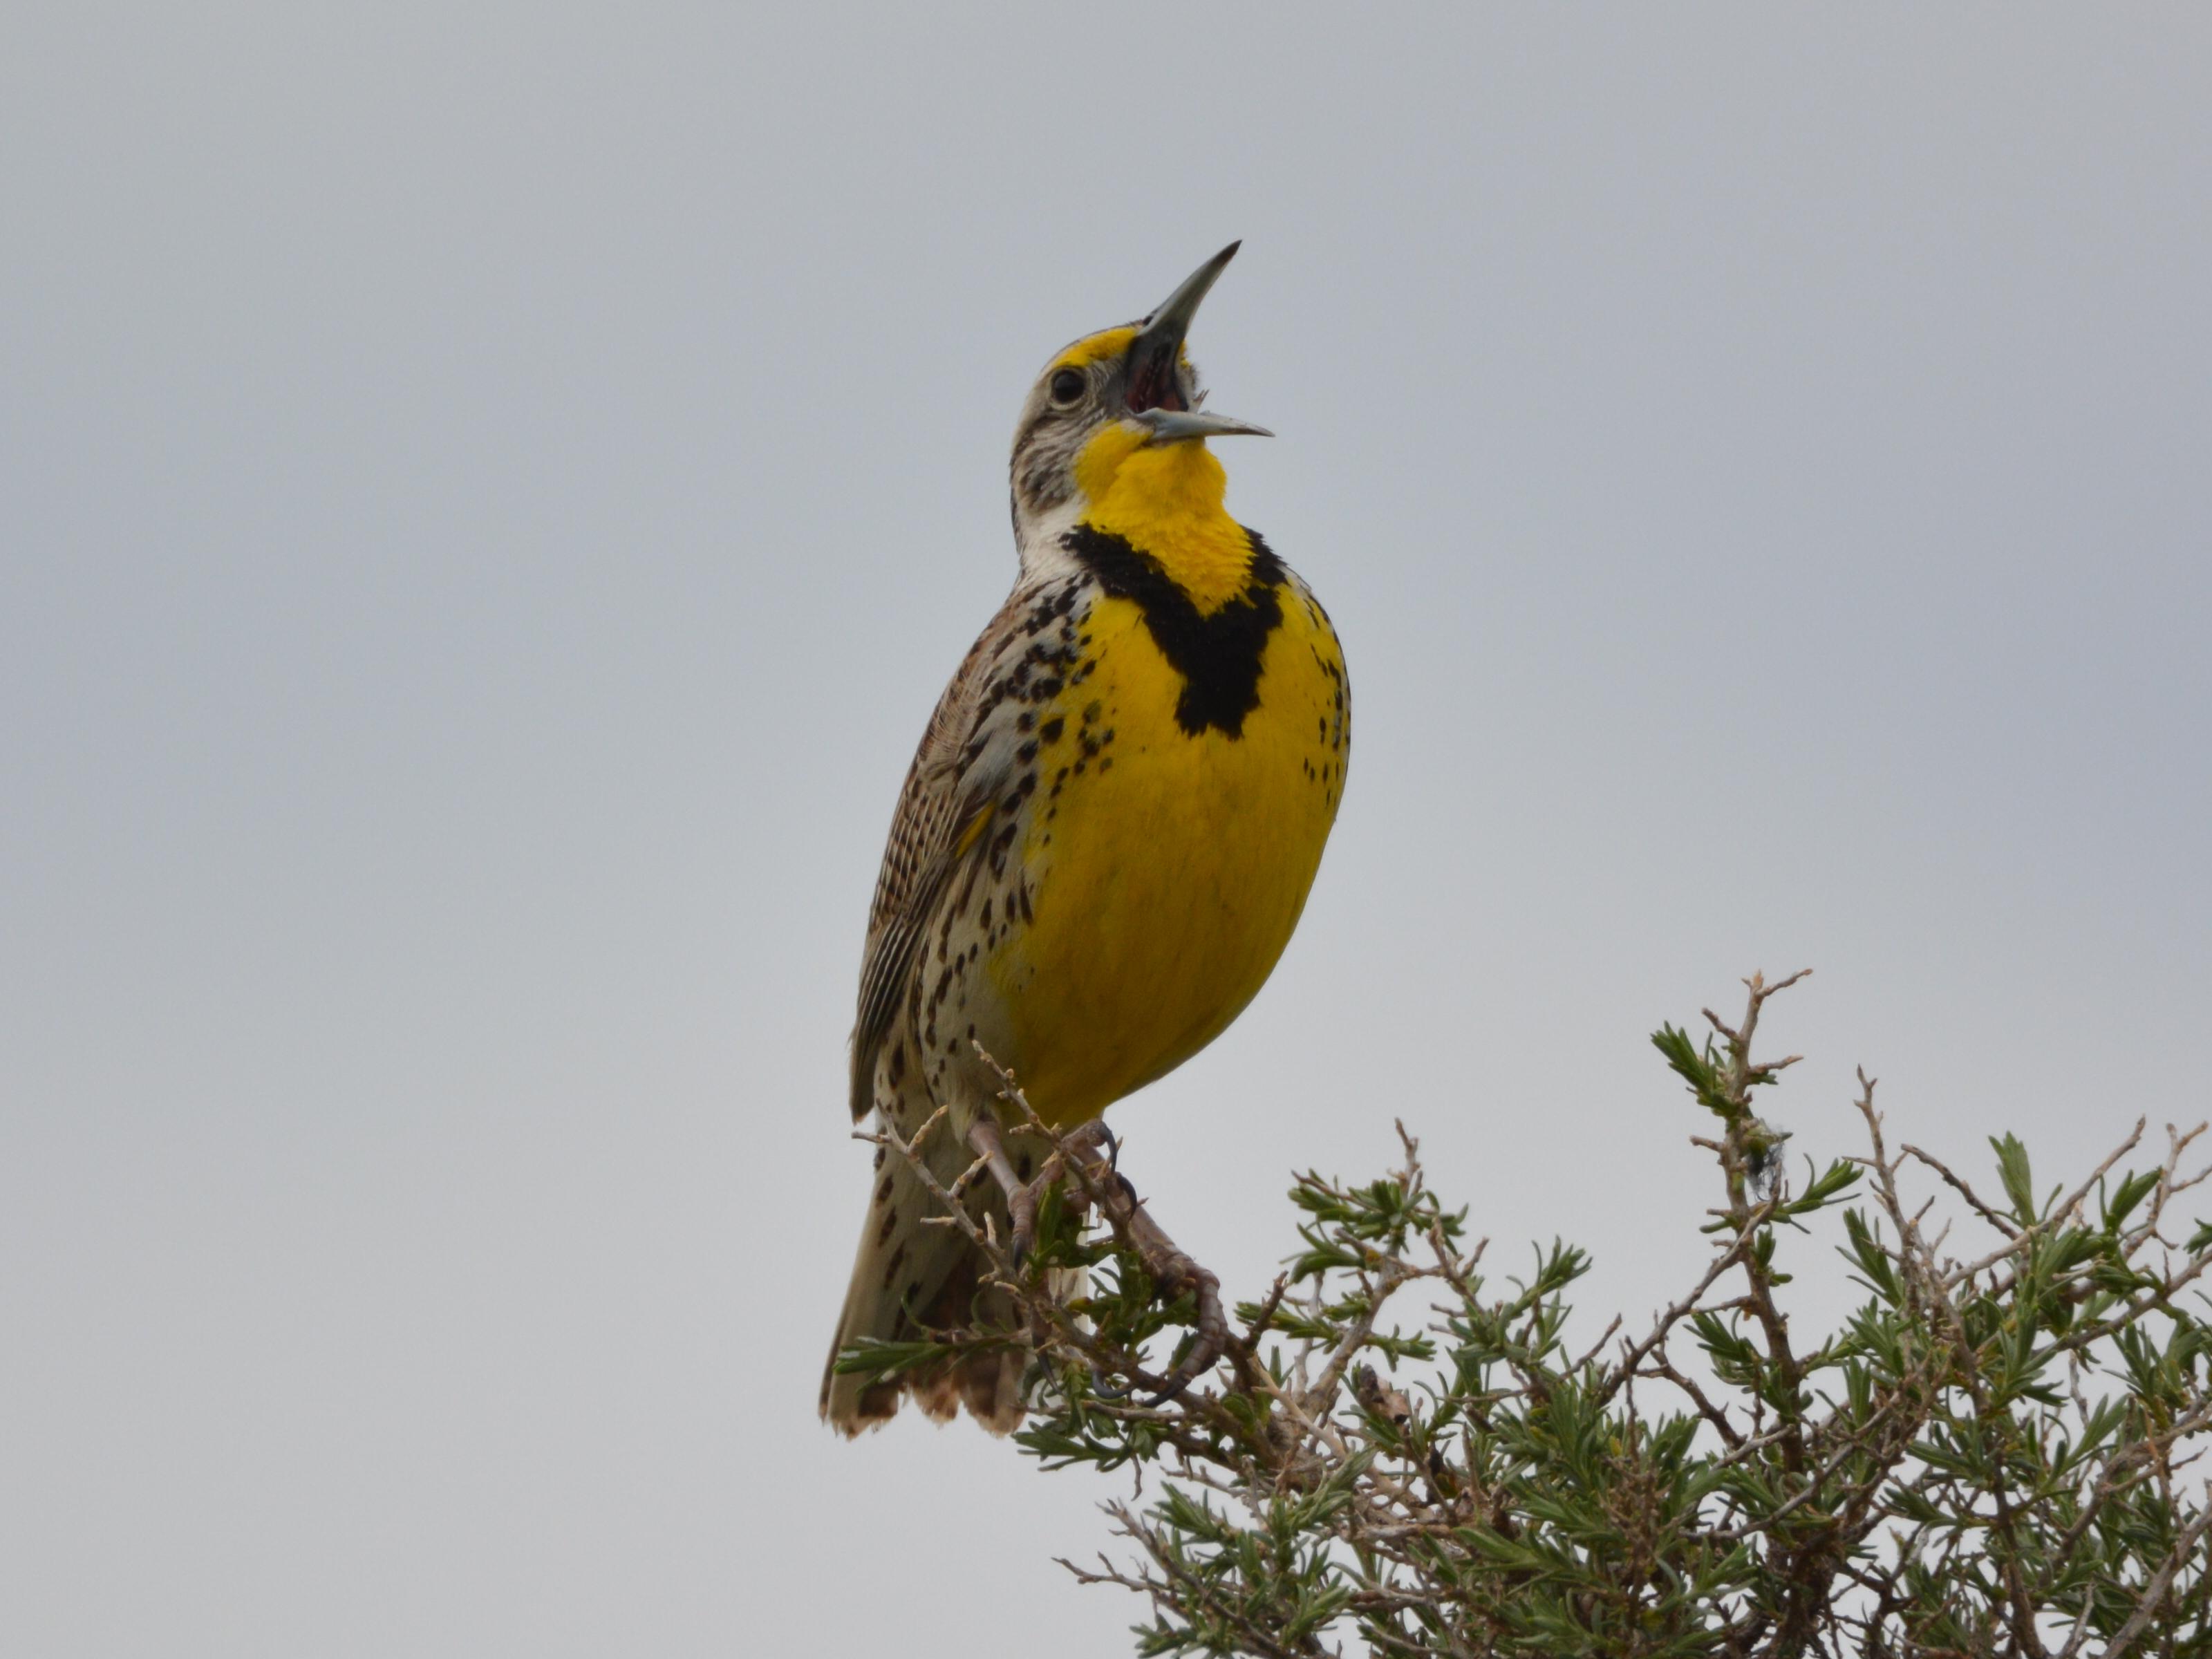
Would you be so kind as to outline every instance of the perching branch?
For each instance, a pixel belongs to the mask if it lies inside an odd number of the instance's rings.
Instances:
[[[2198,1461],[2212,1444],[2212,1328],[2203,1319],[2212,1228],[2180,1208],[2209,1173],[2187,1163],[2202,1128],[2170,1132],[2156,1167],[2126,1170],[2141,1124],[2085,1177],[2039,1199],[2025,1146],[2001,1137],[1993,1188],[1915,1145],[1893,1148],[1868,1077],[1852,1104],[1865,1151],[1783,1182],[1780,1132],[1753,1104],[1792,1061],[1758,1060],[1753,1044],[1771,1000],[1802,976],[1748,979],[1744,1012],[1702,1042],[1669,1025],[1653,1040],[1717,1133],[1693,1139],[1714,1157],[1713,1252],[1694,1284],[1630,1339],[1568,1341],[1569,1293],[1589,1259],[1565,1243],[1540,1251],[1524,1282],[1486,1279],[1483,1242],[1431,1189],[1417,1143],[1401,1129],[1400,1167],[1364,1185],[1302,1176],[1292,1189],[1299,1243],[1267,1295],[1240,1308],[1219,1361],[1177,1399],[1145,1403],[1188,1346],[1197,1313],[1188,1288],[1152,1283],[1111,1181],[1042,1127],[1006,1078],[1007,1127],[1042,1136],[1066,1170],[1062,1197],[1044,1206],[1035,1258],[1017,1272],[1000,1241],[961,1217],[1020,1311],[1022,1329],[939,1332],[931,1352],[1021,1340],[1033,1353],[1023,1448],[1048,1467],[1133,1468],[1152,1496],[1112,1508],[1135,1558],[1073,1571],[1147,1599],[1139,1654],[1615,1656],[2212,1656],[2212,1510]],[[1818,1342],[1792,1327],[1790,1252],[1836,1248],[1866,1298]],[[914,1354],[860,1352],[854,1365],[920,1363]],[[1989,1244],[1951,1245],[1954,1226],[1980,1231]]]

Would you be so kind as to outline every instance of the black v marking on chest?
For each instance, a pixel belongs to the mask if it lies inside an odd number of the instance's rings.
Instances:
[[[1288,573],[1256,532],[1245,531],[1254,556],[1245,590],[1210,614],[1201,614],[1188,594],[1174,581],[1159,562],[1119,536],[1080,525],[1062,537],[1062,545],[1094,574],[1106,592],[1136,603],[1156,646],[1185,681],[1176,708],[1177,724],[1192,737],[1215,727],[1231,738],[1241,737],[1244,719],[1259,703],[1258,684],[1267,640],[1283,621],[1280,592]]]

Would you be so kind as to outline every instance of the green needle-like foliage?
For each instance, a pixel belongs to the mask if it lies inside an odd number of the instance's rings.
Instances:
[[[1149,1496],[1109,1507],[1131,1551],[1078,1576],[1138,1591],[1150,1604],[1135,1649],[1146,1655],[1730,1656],[2212,1656],[2212,1546],[2203,1455],[2212,1432],[2212,1340],[2200,1283],[2212,1263],[2212,1227],[2180,1213],[2206,1171],[2184,1168],[2199,1129],[2174,1133],[2155,1166],[2122,1170],[2143,1126],[2079,1183],[2039,1188],[2025,1146],[1996,1138],[1995,1197],[1911,1146],[1892,1149],[1865,1077],[1857,1102],[1868,1151],[1785,1183],[1779,1132],[1753,1112],[1750,1096],[1790,1064],[1754,1062],[1751,1044],[1771,987],[1754,975],[1741,1021],[1701,1042],[1669,1025],[1653,1041],[1708,1117],[1718,1202],[1700,1217],[1715,1245],[1702,1280],[1632,1337],[1617,1320],[1584,1352],[1569,1346],[1570,1296],[1589,1260],[1565,1243],[1540,1249],[1525,1279],[1490,1276],[1462,1211],[1431,1193],[1411,1137],[1395,1172],[1358,1185],[1302,1175],[1291,1189],[1298,1241],[1270,1295],[1239,1305],[1230,1350],[1213,1374],[1164,1404],[1117,1382],[1165,1376],[1196,1318],[1190,1296],[1165,1307],[1123,1239],[1084,1237],[1079,1203],[1048,1203],[1033,1265],[1002,1272],[1029,1322],[1032,1419],[1017,1437],[1046,1467],[1136,1468]],[[1822,1340],[1790,1320],[1783,1261],[1834,1248],[1866,1299]],[[891,1371],[1017,1333],[970,1331],[848,1358],[856,1368]],[[1066,1269],[1089,1269],[1088,1292],[1068,1300]]]

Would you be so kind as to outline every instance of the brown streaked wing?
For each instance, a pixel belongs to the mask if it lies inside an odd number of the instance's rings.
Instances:
[[[876,1054],[907,995],[910,975],[937,907],[956,872],[988,842],[980,830],[988,821],[1009,767],[1009,744],[993,741],[984,691],[1003,647],[1011,640],[1025,595],[1018,587],[975,642],[939,701],[902,789],[877,883],[860,979],[858,1015],[852,1041],[850,1109],[856,1122],[871,1109]]]

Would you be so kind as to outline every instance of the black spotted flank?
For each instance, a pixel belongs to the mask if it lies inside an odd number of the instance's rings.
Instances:
[[[1096,576],[1107,593],[1135,602],[1158,647],[1186,682],[1176,708],[1178,725],[1194,737],[1212,727],[1233,738],[1241,737],[1243,720],[1259,703],[1258,683],[1267,641],[1284,619],[1279,593],[1288,573],[1256,532],[1246,531],[1253,555],[1247,586],[1242,593],[1206,616],[1158,562],[1119,536],[1080,525],[1063,536],[1062,544]]]

